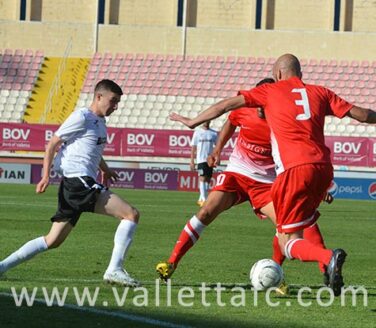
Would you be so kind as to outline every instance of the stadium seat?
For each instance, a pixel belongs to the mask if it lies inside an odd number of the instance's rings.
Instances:
[[[126,116],[120,116],[118,121],[117,123],[117,127],[125,127],[128,123],[128,118],[130,117]]]
[[[361,125],[357,125],[355,129],[355,132],[360,135],[364,135],[364,134],[366,131],[366,126],[364,125],[359,124]]]
[[[12,117],[12,113],[13,107],[11,108],[8,107],[10,106],[5,106],[5,108],[3,112],[2,113],[1,119],[6,122],[9,122],[10,121]]]
[[[373,125],[367,125],[366,128],[366,132],[368,136],[375,136],[376,134],[376,127]]]

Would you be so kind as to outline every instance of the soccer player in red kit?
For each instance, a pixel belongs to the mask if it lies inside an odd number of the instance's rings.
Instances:
[[[271,196],[271,191],[272,183],[275,179],[275,166],[271,152],[270,137],[270,130],[263,116],[263,111],[259,108],[257,112],[244,107],[231,112],[222,130],[224,133],[224,140],[219,140],[213,152],[208,159],[209,165],[217,166],[219,160],[221,151],[228,140],[233,134],[237,126],[241,127],[236,145],[230,157],[229,162],[224,172],[218,175],[216,185],[212,191],[220,191],[228,193],[236,193],[237,199],[234,205],[249,201],[254,210],[255,214],[261,219],[269,217],[274,224],[276,224],[276,219]],[[305,228],[303,234],[305,238],[318,245],[324,246],[324,242],[317,221]],[[286,257],[281,253],[277,235],[273,239],[273,260],[278,264],[282,265]],[[324,282],[327,286],[326,266],[319,262],[319,269],[324,275]],[[327,192],[322,200],[330,204],[333,200],[332,196]],[[272,79],[267,83],[275,83]],[[260,82],[262,82],[269,79],[265,79]],[[257,86],[263,84],[258,83]]]
[[[333,170],[330,158],[330,150],[326,147],[324,137],[324,123],[326,115],[334,115],[340,118],[348,116],[361,122],[376,123],[376,112],[350,104],[325,87],[306,84],[301,80],[302,76],[299,59],[290,54],[285,54],[277,59],[273,67],[273,76],[276,83],[263,85],[247,91],[240,91],[238,96],[223,100],[213,105],[193,119],[189,119],[173,112],[170,116],[171,120],[179,121],[191,128],[195,127],[202,122],[215,118],[231,110],[241,107],[260,107],[264,108],[266,119],[271,130],[272,153],[276,167],[277,176],[272,188],[272,198],[276,214],[279,242],[282,252],[290,259],[298,259],[302,261],[315,261],[323,263],[327,266],[327,272],[329,279],[329,284],[335,295],[340,295],[343,284],[342,269],[346,256],[345,250],[339,249],[330,250],[322,246],[313,244],[303,237],[303,230],[317,221],[319,215],[317,209],[327,190],[333,177]]]
[[[218,164],[220,154],[225,144],[235,131],[236,127],[241,127],[237,141],[226,168],[224,172],[218,175],[216,185],[213,189],[206,204],[187,224],[182,231],[168,261],[159,263],[156,269],[161,278],[165,280],[171,277],[180,260],[198,239],[203,229],[213,221],[222,212],[235,205],[249,201],[255,212],[262,219],[269,217],[276,225],[275,214],[271,197],[271,189],[272,183],[275,179],[275,165],[271,153],[270,130],[264,118],[260,118],[260,112],[252,111],[245,107],[232,112],[225,123],[219,136],[215,149],[208,159],[209,166],[214,166]],[[316,223],[304,230],[304,235],[315,244],[319,243],[323,246],[323,239]],[[280,265],[284,262],[284,257],[280,250],[277,236],[273,241],[273,259]],[[274,83],[274,79],[265,79],[256,84]],[[320,263],[320,272],[325,273],[325,266]]]

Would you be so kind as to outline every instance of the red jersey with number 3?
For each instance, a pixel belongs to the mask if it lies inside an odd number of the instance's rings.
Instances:
[[[277,175],[289,168],[304,164],[315,163],[331,163],[329,149],[325,144],[324,133],[325,115],[334,115],[340,118],[344,117],[353,105],[347,102],[325,87],[306,84],[296,76],[287,80],[283,80],[273,84],[265,84],[248,91],[240,91],[239,93],[245,97],[246,106],[251,107],[263,107],[265,112],[266,118],[271,131],[271,136],[273,156],[276,167]]]

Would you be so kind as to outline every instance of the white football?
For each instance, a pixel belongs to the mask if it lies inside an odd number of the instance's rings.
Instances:
[[[272,260],[270,259],[263,259],[256,262],[252,267],[250,273],[250,280],[252,285],[255,289],[260,291],[265,290],[271,287],[278,287],[282,281],[284,277],[283,271],[281,266]]]

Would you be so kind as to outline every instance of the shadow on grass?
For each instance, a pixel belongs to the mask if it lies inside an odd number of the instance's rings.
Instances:
[[[207,328],[212,327],[235,327],[244,328],[248,327],[265,328],[274,326],[274,322],[265,318],[250,319],[245,322],[241,322],[234,320],[213,319],[192,313],[171,315],[162,314],[163,308],[158,312],[154,308],[149,313],[147,308],[140,311],[131,311],[111,310],[107,308],[95,307],[70,308],[55,306],[47,306],[44,304],[35,304],[32,306],[16,306],[12,298],[4,296],[0,296],[0,306],[1,310],[0,323],[0,327],[5,328],[42,327],[46,327],[51,325],[55,328],[86,327],[105,327],[118,328],[130,327],[134,328],[145,327],[167,327],[176,328],[203,327]],[[290,322],[285,324],[278,322],[278,326],[284,328],[298,328]]]

